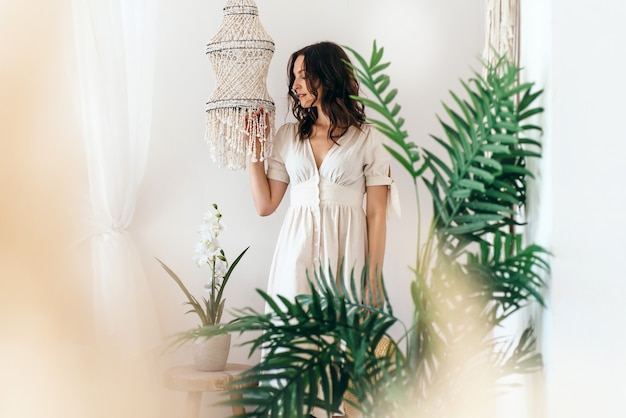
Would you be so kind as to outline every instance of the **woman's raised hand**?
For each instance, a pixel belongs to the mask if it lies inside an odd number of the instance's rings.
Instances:
[[[269,113],[265,112],[263,108],[259,108],[246,117],[245,130],[248,137],[248,148],[250,152],[252,162],[264,161],[264,155],[262,155],[261,151],[264,147],[257,144],[264,144],[269,138],[270,132]]]
[[[266,138],[270,135],[269,113],[265,112],[264,108],[260,108],[253,112],[248,116],[246,116],[245,120],[246,122],[245,129],[249,138],[253,133],[257,138],[262,137]],[[264,133],[266,135],[261,135]]]

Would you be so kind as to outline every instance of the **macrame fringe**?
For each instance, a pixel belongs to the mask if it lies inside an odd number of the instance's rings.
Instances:
[[[205,137],[208,144],[212,160],[220,167],[225,167],[235,170],[245,169],[248,155],[252,162],[263,161],[271,155],[275,113],[273,108],[240,108],[220,108],[207,110]],[[265,132],[269,123],[269,133]],[[256,112],[260,112],[258,116],[253,116]],[[258,149],[259,159],[256,157]]]
[[[519,66],[519,37],[520,15],[520,4],[519,0],[487,0],[486,32],[485,41],[485,48],[483,54],[483,60],[487,63],[493,63],[497,56],[506,54],[508,59]]]

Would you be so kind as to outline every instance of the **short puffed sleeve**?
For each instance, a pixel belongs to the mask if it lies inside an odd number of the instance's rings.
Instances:
[[[268,166],[267,175],[268,179],[271,179],[286,183],[289,183],[290,179],[286,169],[284,159],[289,145],[293,138],[292,138],[294,127],[292,123],[287,123],[279,128],[273,140],[272,152],[268,160]]]
[[[382,135],[373,126],[367,126],[365,139],[366,147],[364,166],[364,171],[366,186],[390,185],[393,181],[390,175],[390,158],[389,154],[384,147],[382,143]]]
[[[390,156],[388,151],[384,148],[382,140],[382,134],[370,125],[366,133],[366,142],[367,146],[364,170],[365,180],[366,186],[374,186],[385,185],[389,186],[387,206],[387,213],[389,216],[392,211],[401,216],[400,202],[397,187],[393,179],[390,175]]]

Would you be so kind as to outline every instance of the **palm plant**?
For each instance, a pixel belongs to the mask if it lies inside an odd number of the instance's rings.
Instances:
[[[541,355],[535,352],[535,339],[531,323],[518,337],[496,338],[493,332],[504,320],[533,301],[543,304],[542,289],[549,266],[545,249],[526,243],[518,229],[526,199],[526,179],[533,175],[526,167],[526,159],[540,156],[540,143],[529,136],[542,130],[527,121],[544,110],[533,104],[542,91],[534,92],[532,83],[518,83],[520,69],[503,57],[485,65],[485,76],[475,72],[473,77],[461,83],[465,98],[451,92],[454,107],[443,104],[447,120],[438,117],[444,136],[431,136],[446,154],[445,158],[408,140],[400,105],[394,102],[398,90],[390,88],[390,77],[382,72],[391,64],[382,62],[383,50],[374,43],[369,61],[348,47],[355,59],[354,69],[363,87],[371,93],[371,97],[354,97],[378,115],[368,120],[390,139],[387,149],[413,179],[418,210],[420,206],[418,182],[423,181],[432,199],[434,214],[424,235],[418,213],[417,252],[411,289],[415,315],[403,338],[395,342],[389,335],[390,328],[399,323],[388,300],[380,310],[363,304],[359,295],[368,270],[350,278],[351,287],[338,288],[331,272],[319,271],[311,281],[311,294],[289,300],[259,292],[270,308],[267,314],[244,309],[225,329],[201,332],[260,331],[260,337],[248,341],[251,353],[260,348],[265,351],[262,361],[239,379],[242,385],[260,381],[259,386],[236,389],[243,397],[232,402],[254,409],[244,416],[304,416],[315,406],[337,412],[346,392],[350,403],[366,417],[397,416],[456,416],[459,408],[469,417],[468,405],[484,405],[505,375],[534,372],[541,368]],[[389,348],[381,357],[375,353],[381,341],[390,341]]]
[[[375,110],[383,119],[370,119],[396,145],[387,149],[412,176],[419,208],[418,178],[422,179],[432,197],[434,214],[423,244],[419,243],[412,291],[415,313],[408,355],[408,365],[414,377],[414,399],[427,401],[431,405],[443,405],[451,393],[459,393],[469,383],[460,376],[476,380],[477,372],[495,379],[511,372],[528,373],[541,368],[541,357],[534,352],[534,340],[531,324],[521,335],[516,344],[492,338],[494,328],[533,299],[542,304],[543,277],[549,270],[545,250],[537,245],[523,245],[523,236],[516,231],[526,200],[526,178],[534,176],[526,167],[527,158],[540,157],[540,143],[529,136],[541,127],[528,123],[528,119],[542,112],[543,108],[532,106],[541,92],[532,92],[532,83],[518,83],[519,68],[502,56],[492,63],[485,63],[484,76],[476,72],[470,80],[461,83],[467,100],[451,92],[456,109],[443,104],[449,123],[439,118],[445,137],[431,136],[447,154],[447,163],[434,152],[422,148],[421,155],[416,144],[405,141],[408,135],[402,129],[403,119],[399,117],[400,105],[391,105],[397,93],[395,89],[387,92],[390,77],[379,73],[390,64],[381,62],[383,50],[375,45],[369,62],[352,50],[359,66],[354,66],[361,82],[373,95],[373,99],[359,98],[367,107]]]

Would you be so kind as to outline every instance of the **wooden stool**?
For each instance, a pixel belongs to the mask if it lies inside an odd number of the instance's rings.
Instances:
[[[223,371],[213,372],[206,372],[197,370],[194,365],[175,366],[166,370],[164,376],[164,386],[169,389],[188,392],[186,410],[186,418],[198,418],[201,404],[202,392],[213,392],[226,390],[230,382],[240,373],[250,368],[250,365],[228,363]],[[234,406],[232,408],[234,415],[245,413],[245,408]],[[236,399],[232,395],[230,399]]]

